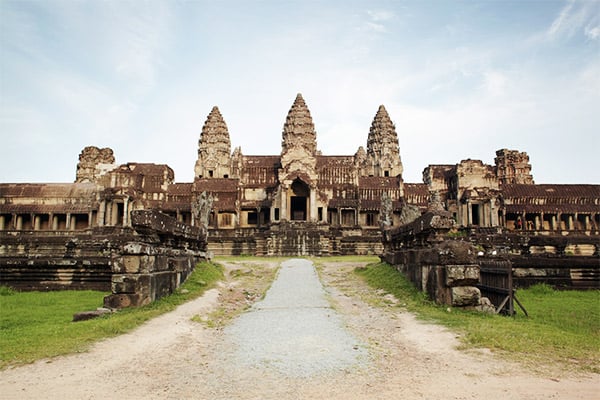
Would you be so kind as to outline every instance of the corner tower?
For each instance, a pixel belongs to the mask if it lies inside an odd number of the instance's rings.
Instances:
[[[195,165],[195,178],[229,178],[231,171],[231,144],[227,126],[217,106],[214,106],[206,120],[202,130],[198,145],[198,158]]]
[[[532,167],[529,161],[529,157],[526,152],[520,152],[516,150],[501,149],[496,151],[495,163],[497,171],[497,175],[500,185],[509,184],[534,184],[533,176],[531,174],[531,169]]]
[[[400,176],[403,171],[402,163],[400,158],[398,137],[394,126],[384,106],[380,105],[372,123],[368,137],[367,143],[366,158],[364,166],[364,174],[369,176],[390,177]]]

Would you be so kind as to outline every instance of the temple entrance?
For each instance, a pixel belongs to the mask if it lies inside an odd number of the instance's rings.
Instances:
[[[307,205],[310,192],[308,185],[307,185],[298,178],[291,185],[292,194],[290,197],[290,212],[291,220],[298,221],[306,221],[307,217]]]

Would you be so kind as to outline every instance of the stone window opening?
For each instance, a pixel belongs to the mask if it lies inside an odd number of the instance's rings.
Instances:
[[[377,225],[377,221],[378,213],[374,212],[368,212],[366,215],[366,225],[369,226],[375,226]]]
[[[327,212],[328,220],[331,226],[332,225],[339,225],[339,219],[338,210],[335,208],[328,208]]]
[[[317,212],[318,210],[318,221],[323,221],[323,207],[318,207]]]
[[[71,215],[73,225],[72,228],[74,230],[83,230],[88,228],[89,226],[89,215],[87,214],[72,214],[72,217]]]
[[[0,216],[0,230],[11,230],[13,226],[13,221],[12,214],[3,214],[1,215]]]
[[[212,178],[214,173],[213,174],[213,170],[209,170],[208,173],[209,173],[209,177]]]
[[[223,177],[223,178],[228,179],[229,177],[229,175],[228,174],[224,174]]]
[[[354,226],[355,224],[355,211],[352,209],[345,209],[341,211],[341,217],[342,221],[341,221],[343,226]]]
[[[279,221],[280,217],[279,212],[279,208],[274,208],[274,219],[275,221]]]
[[[384,177],[388,177],[390,176],[390,172],[387,170],[385,170],[384,173]]]
[[[257,225],[258,223],[258,213],[254,211],[249,211],[247,214],[247,224],[250,225]]]
[[[232,214],[230,213],[220,213],[219,216],[219,227],[230,227],[233,225],[232,220],[233,222]]]
[[[266,208],[268,209],[262,209],[260,212],[259,217],[259,221],[260,225],[264,225],[270,223],[270,209]]]

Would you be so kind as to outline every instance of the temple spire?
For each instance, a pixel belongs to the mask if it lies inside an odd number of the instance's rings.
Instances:
[[[384,105],[380,105],[372,123],[369,133],[367,143],[367,164],[368,174],[376,176],[397,176],[402,174],[402,164],[400,159],[398,137],[393,123]]]
[[[230,138],[227,126],[217,106],[214,106],[208,116],[204,124],[198,144],[198,158],[195,168],[195,176],[208,178],[213,177],[229,177],[230,172],[231,152],[231,147]]]
[[[282,155],[288,152],[293,148],[301,147],[311,155],[315,154],[317,150],[316,139],[316,134],[313,121],[302,95],[298,93],[292,106],[288,113],[283,129],[282,140]]]

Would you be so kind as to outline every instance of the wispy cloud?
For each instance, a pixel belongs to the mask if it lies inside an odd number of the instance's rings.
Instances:
[[[584,34],[588,39],[595,40],[600,37],[600,5],[595,1],[580,1],[570,0],[560,11],[549,27],[546,32],[546,38],[550,40],[555,40],[565,38],[569,39],[578,34]]]
[[[395,13],[391,11],[385,10],[366,10],[367,17],[367,21],[365,21],[362,30],[370,31],[378,33],[383,33],[387,31],[386,23],[394,19],[395,17]]]

